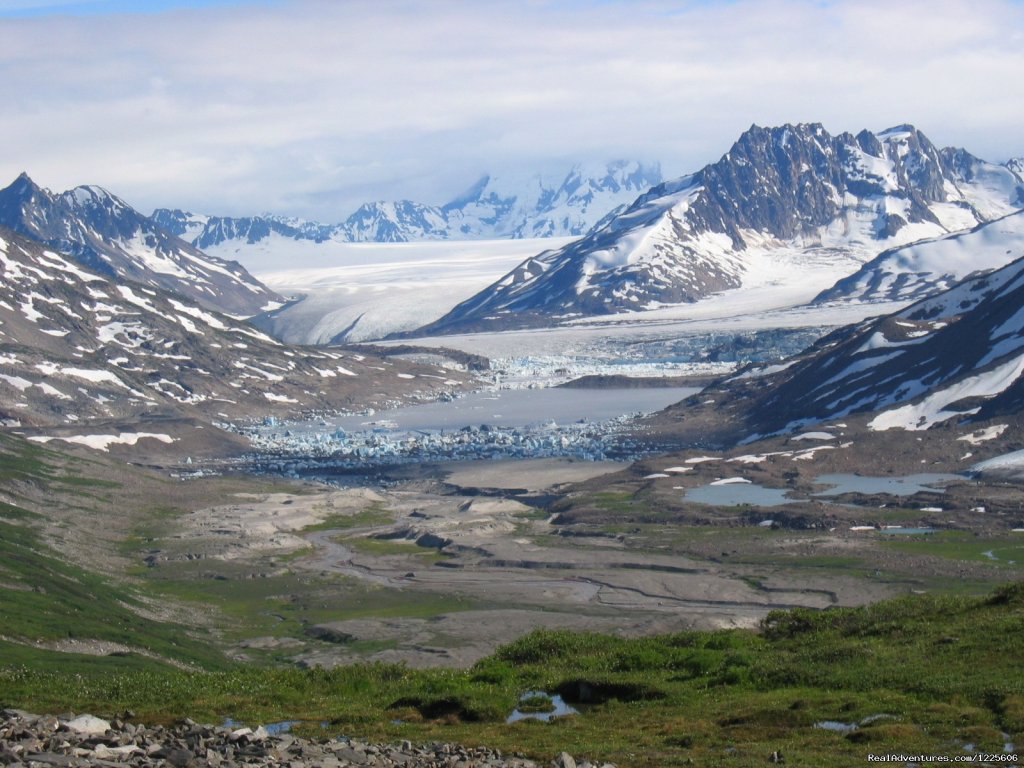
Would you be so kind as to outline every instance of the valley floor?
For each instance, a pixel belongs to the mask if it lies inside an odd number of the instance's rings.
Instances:
[[[236,660],[328,667],[360,660],[403,662],[415,667],[465,667],[535,628],[570,629],[638,636],[692,629],[756,628],[771,609],[865,604],[911,592],[980,592],[1024,572],[1024,523],[1016,484],[967,479],[961,455],[951,456],[948,441],[858,431],[852,423],[799,440],[780,440],[726,453],[690,451],[631,464],[556,458],[381,467],[375,479],[339,474],[331,483],[237,476],[163,480],[147,472],[115,470],[109,463],[45,452],[41,463],[72,461],[81,480],[104,489],[60,511],[61,493],[31,494],[21,502],[42,524],[41,539],[71,561],[131,586],[159,618],[190,625]],[[826,497],[828,476],[849,472],[893,478],[920,472],[922,465],[943,483],[895,495],[867,488]],[[78,632],[71,643],[57,631],[54,637],[25,638],[41,648],[103,654],[125,649],[127,644]],[[692,501],[689,493],[754,491],[755,496]],[[995,440],[975,446],[980,456],[1001,451]],[[156,501],[140,509],[135,499],[150,496]],[[35,482],[53,483],[46,471]]]
[[[9,663],[0,674],[0,705],[116,707],[100,680],[122,679],[119,702],[140,701],[133,675],[174,668],[226,670],[216,685],[197,671],[165,683],[174,696],[145,705],[148,712],[331,721],[366,738],[444,738],[549,756],[565,749],[628,765],[682,765],[691,754],[737,766],[760,764],[774,749],[806,757],[837,753],[862,763],[867,740],[959,752],[968,739],[1013,740],[1020,692],[1001,689],[990,713],[983,693],[949,680],[917,698],[881,679],[899,667],[839,681],[797,679],[799,668],[827,677],[828,663],[790,660],[784,683],[778,682],[781,647],[743,630],[774,626],[784,614],[828,626],[831,607],[871,605],[902,594],[978,595],[1023,576],[1024,551],[1019,484],[1009,475],[968,477],[963,470],[1014,448],[1017,424],[875,434],[852,418],[799,437],[777,438],[725,452],[691,449],[630,464],[569,460],[481,461],[381,468],[373,486],[254,476],[160,469],[125,466],[126,446],[110,445],[110,456],[79,446],[40,445],[4,435],[0,647]],[[609,685],[615,692],[577,721],[544,729],[500,725],[517,696],[534,685],[580,698],[579,679]],[[358,690],[379,702],[359,712],[300,692],[313,682],[289,675],[335,667],[339,692],[360,669],[373,677]],[[920,487],[899,495],[822,479],[843,473],[892,481],[927,471]],[[687,494],[744,486],[777,491],[774,499],[696,501]],[[273,690],[250,696],[245,670],[282,676]],[[72,693],[60,677],[46,677],[50,692],[40,698],[40,679],[57,667],[91,682]],[[954,725],[940,705],[970,709],[971,728]],[[838,658],[861,659],[845,635],[830,641]],[[544,672],[506,672],[501,659],[518,655],[517,671],[542,658]],[[819,720],[854,723],[843,735],[813,728]],[[767,723],[803,707],[808,711],[784,727],[765,729]],[[624,734],[641,721],[659,725],[632,743]],[[593,656],[585,672],[575,672],[577,642]],[[869,622],[891,609],[870,607],[846,629]],[[637,428],[638,438],[663,428],[656,417]],[[711,721],[701,721],[705,691],[713,691]],[[868,729],[869,717],[881,712],[898,720]],[[811,642],[788,623],[778,637]],[[239,692],[202,696],[222,685]],[[927,739],[915,730],[931,716]],[[920,668],[916,645],[906,663]],[[1012,624],[1019,607],[998,619]],[[401,666],[350,666],[365,661]],[[842,492],[824,498],[831,482]]]

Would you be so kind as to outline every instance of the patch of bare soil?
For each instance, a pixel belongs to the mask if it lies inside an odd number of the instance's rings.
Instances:
[[[624,465],[620,462],[606,461],[596,462],[565,458],[462,462],[446,464],[441,467],[446,482],[453,486],[472,490],[477,489],[522,490],[532,492],[545,491],[571,483],[577,483],[623,469]]]
[[[180,518],[181,530],[163,545],[171,558],[207,558],[207,571],[214,561],[259,560],[273,554],[297,553],[286,563],[288,572],[329,584],[332,578],[354,580],[367,588],[407,593],[410,616],[390,610],[377,615],[332,619],[319,611],[316,624],[299,635],[253,638],[238,645],[240,649],[274,650],[304,664],[334,665],[360,658],[406,662],[416,666],[464,666],[537,627],[557,627],[636,634],[698,628],[753,627],[772,609],[797,606],[818,607],[871,600],[889,592],[886,588],[864,589],[842,579],[822,579],[820,584],[780,577],[760,582],[730,564],[634,546],[627,536],[572,536],[542,512],[512,499],[405,491],[327,490],[298,498],[278,494],[200,511]],[[416,594],[428,599],[458,598],[477,608],[425,616],[418,612]],[[578,474],[579,467],[568,465],[565,474],[549,463],[536,464],[547,482],[563,483]],[[515,484],[541,489],[544,483],[529,480],[527,467],[517,467]]]

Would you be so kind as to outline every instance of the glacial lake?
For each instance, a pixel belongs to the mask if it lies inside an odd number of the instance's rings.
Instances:
[[[520,428],[554,422],[561,426],[581,421],[600,422],[639,412],[647,413],[660,410],[701,391],[695,387],[618,389],[551,388],[517,389],[477,392],[450,401],[406,406],[391,410],[332,418],[329,424],[352,432],[370,430],[377,428],[400,432],[409,431],[433,432],[485,425],[508,428]],[[325,429],[321,427],[299,427],[316,431]]]
[[[634,460],[643,454],[625,434],[631,417],[659,410],[701,391],[694,387],[611,389],[538,388],[477,392],[450,401],[413,405],[372,413],[346,415],[295,423],[279,423],[271,419],[245,433],[257,449],[275,457],[262,471],[307,476],[328,467],[333,472],[376,466],[451,461],[571,457],[587,461]]]

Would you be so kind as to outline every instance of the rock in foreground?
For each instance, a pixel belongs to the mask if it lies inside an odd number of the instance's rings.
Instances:
[[[538,763],[519,757],[504,757],[499,751],[483,747],[469,748],[454,744],[414,745],[406,740],[396,745],[370,744],[346,738],[330,740],[307,740],[285,733],[271,735],[264,727],[255,728],[201,725],[187,719],[167,728],[161,726],[149,727],[115,719],[109,722],[90,715],[60,717],[35,715],[9,708],[0,712],[0,764],[27,768],[103,766],[109,768],[159,766],[165,768],[268,766],[339,768],[354,766],[425,768],[538,768]],[[564,752],[553,764],[595,768],[590,762],[576,762]],[[601,768],[614,768],[607,763]]]

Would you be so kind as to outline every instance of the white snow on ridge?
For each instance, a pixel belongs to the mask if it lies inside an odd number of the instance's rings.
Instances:
[[[174,260],[160,253],[150,245],[146,243],[147,235],[140,230],[131,239],[119,241],[119,245],[126,255],[152,272],[189,280],[193,280],[194,276],[189,274]]]
[[[34,367],[47,375],[59,374],[83,379],[93,383],[110,383],[123,388],[129,389],[121,380],[110,371],[102,370],[61,367],[52,363],[39,363]]]
[[[153,305],[146,299],[137,295],[130,286],[123,285],[117,285],[117,289],[125,300],[145,310],[154,314],[159,314]]]
[[[868,264],[836,289],[843,295],[829,296],[829,300],[909,300],[922,297],[926,293],[936,293],[973,274],[999,268],[1024,255],[1024,211],[1019,211],[966,232],[959,232],[925,240],[884,254]]]
[[[215,329],[223,331],[229,328],[227,326],[211,314],[197,307],[184,304],[172,298],[168,300],[175,309],[203,322],[207,325]]]
[[[0,379],[16,389],[23,392],[31,386],[33,386],[33,382],[30,381],[19,376],[0,374]]]
[[[971,471],[984,473],[984,472],[996,470],[1020,470],[1024,469],[1024,450],[1019,450],[998,456],[976,463],[971,467]]]
[[[834,440],[835,436],[827,432],[817,431],[810,432],[807,432],[797,435],[792,438],[793,441],[813,440]]]
[[[877,431],[899,428],[911,431],[924,430],[937,423],[975,410],[966,411],[946,410],[947,406],[966,398],[995,396],[1013,384],[1024,371],[1024,354],[989,371],[962,380],[950,386],[935,390],[921,401],[882,412],[867,424],[870,429]]]

